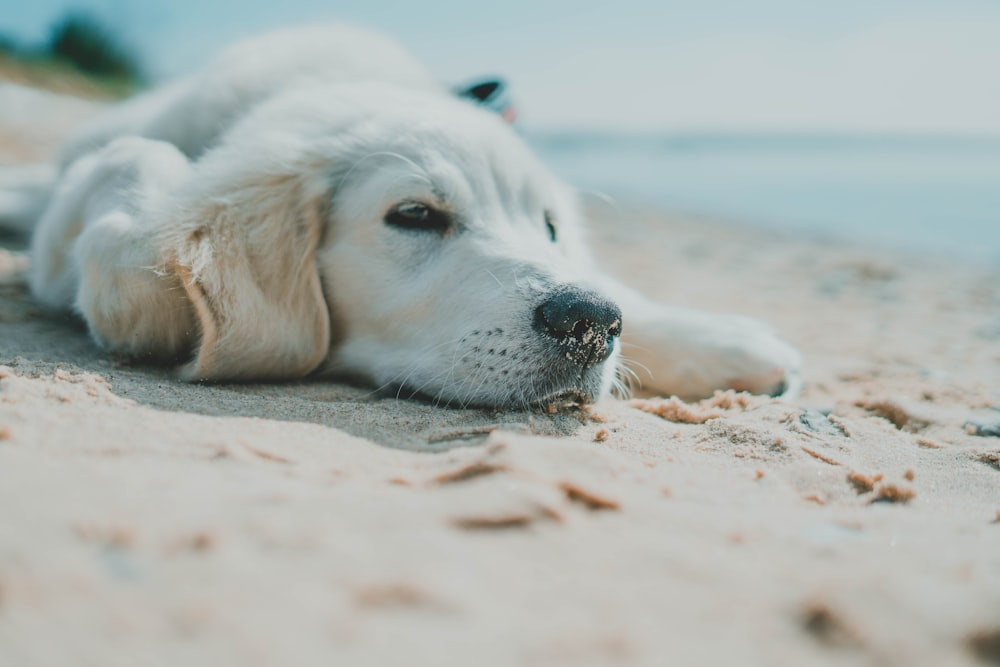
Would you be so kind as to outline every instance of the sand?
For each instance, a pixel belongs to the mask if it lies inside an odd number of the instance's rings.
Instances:
[[[593,202],[593,238],[607,264],[631,283],[664,302],[751,315],[772,321],[805,353],[807,386],[792,402],[727,393],[695,405],[658,397],[604,401],[587,411],[559,414],[449,409],[372,393],[367,388],[322,381],[275,384],[203,385],[176,382],[168,370],[124,364],[95,348],[78,320],[39,309],[23,287],[25,238],[0,235],[0,660],[1,665],[965,665],[1000,662],[1000,270],[952,260],[901,255],[821,238],[787,236]],[[0,164],[49,156],[56,139],[91,110],[60,98],[39,96],[37,114],[0,113]]]

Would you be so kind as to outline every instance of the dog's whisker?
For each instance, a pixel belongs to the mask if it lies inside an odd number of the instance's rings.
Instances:
[[[482,368],[479,373],[480,379],[474,390],[470,396],[473,397],[480,395],[482,389],[489,379],[491,373],[496,373],[495,368]]]
[[[591,188],[578,188],[577,192],[582,195],[589,195],[603,203],[611,207],[617,212],[621,212],[622,208],[617,198],[603,191]]]
[[[628,348],[635,350],[646,352],[650,351],[650,349],[644,346],[634,343],[625,341],[621,339],[619,343],[623,349]]]
[[[632,369],[626,365],[622,364],[617,367],[616,378],[620,379],[631,387],[633,384],[641,385],[641,382],[637,373]]]
[[[456,390],[457,401],[460,408],[465,409],[472,399],[472,391],[466,392],[465,389],[482,371],[481,370],[467,376]]]
[[[436,376],[429,381],[428,384],[434,381],[442,375],[446,375],[445,381],[441,383],[441,388],[434,397],[434,404],[435,406],[439,405],[444,393],[448,386],[450,379],[459,363],[458,356],[462,349],[460,345],[456,345],[452,355],[451,363],[446,371]]]
[[[411,390],[412,395],[420,395],[424,388],[434,383],[444,376],[448,376],[452,371],[452,367],[442,371],[433,376],[421,385]],[[445,382],[441,385],[446,388],[447,382]],[[404,385],[401,385],[400,392],[405,384],[405,379],[404,381]],[[397,399],[399,396],[397,392]]]
[[[622,365],[616,367],[616,372],[612,380],[612,385],[611,390],[614,395],[620,398],[627,398],[631,393],[631,385],[629,381],[630,376],[622,377],[623,372],[634,376],[634,372],[630,369]]]
[[[417,366],[417,362],[409,366],[401,372],[397,374],[385,382],[363,395],[363,398],[372,398],[389,387],[395,384],[399,377],[413,372],[413,371]]]
[[[427,380],[423,384],[416,388],[411,390],[412,395],[419,395],[427,386],[436,382],[445,376],[450,377],[454,370],[458,364],[458,356],[462,349],[461,345],[457,345],[464,339],[464,335],[462,335],[435,345],[422,351],[417,358],[423,358],[447,345],[454,345],[451,362],[448,368],[438,373]],[[419,366],[419,362],[412,365],[397,390],[396,399],[399,399],[408,379]],[[442,389],[438,392],[437,396],[441,395],[447,387],[447,379],[442,385]],[[387,384],[391,384],[402,374],[397,374],[393,380]]]
[[[488,274],[494,279],[501,288],[505,288],[503,284],[495,274],[487,268],[483,267],[487,274]]]
[[[651,380],[654,377],[653,372],[648,367],[636,360],[622,355],[620,363],[636,380],[640,380],[637,373],[633,368],[633,366],[637,367],[648,375]]]
[[[444,394],[448,386],[448,381],[451,377],[451,375],[454,371],[454,366],[448,369],[448,375],[445,382],[443,382],[441,387],[433,397],[432,399],[432,403],[435,407],[440,406],[444,400]]]
[[[397,401],[400,397],[400,394],[405,385],[406,380],[420,367],[420,361],[416,361],[380,385],[364,395],[364,398],[370,398],[399,382],[399,388],[396,395]],[[456,338],[439,343],[421,351],[417,358],[420,359],[444,346],[456,343],[460,341],[461,337]],[[403,378],[401,382],[398,379]]]
[[[398,159],[411,166],[414,170],[412,176],[432,187],[432,181],[423,173],[423,169],[414,161],[398,153],[390,151],[375,151],[357,159],[339,180],[337,189],[341,188],[350,176],[365,160],[375,157],[390,157]]]
[[[458,393],[461,394],[463,390],[473,382],[476,383],[475,388],[468,391],[465,398],[461,402],[461,406],[464,410],[474,401],[479,391],[484,384],[488,376],[488,372],[485,368],[481,367],[477,371],[471,374],[464,382]]]

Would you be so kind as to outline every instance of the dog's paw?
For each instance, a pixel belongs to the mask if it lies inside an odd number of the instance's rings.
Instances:
[[[672,311],[660,320],[647,324],[635,337],[634,350],[624,349],[625,356],[635,358],[641,383],[645,390],[692,399],[711,396],[714,391],[730,389],[774,396],[795,397],[801,388],[801,355],[795,348],[780,338],[771,326],[749,318],[684,311]]]
[[[714,358],[709,361],[703,361],[707,384],[712,387],[706,394],[717,389],[727,389],[790,398],[796,397],[802,388],[801,367],[801,355],[797,349],[779,337],[773,329],[757,321],[735,317],[724,333],[716,332],[711,339],[716,349],[708,351]]]

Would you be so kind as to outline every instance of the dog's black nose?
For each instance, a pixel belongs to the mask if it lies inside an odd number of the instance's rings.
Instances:
[[[617,305],[593,292],[574,287],[568,287],[559,290],[537,307],[535,314],[535,328],[554,338],[565,351],[566,358],[578,366],[588,368],[606,360],[613,351],[614,341],[621,333],[621,312]]]

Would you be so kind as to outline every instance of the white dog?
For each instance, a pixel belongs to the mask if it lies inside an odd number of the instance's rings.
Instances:
[[[694,398],[728,386],[772,395],[795,388],[800,356],[767,326],[748,319],[663,308],[596,271],[582,239],[581,213],[570,188],[552,175],[498,116],[446,91],[394,42],[380,35],[342,26],[282,32],[236,45],[200,73],[111,108],[70,140],[33,238],[30,286],[37,299],[50,306],[77,310],[100,346],[135,358],[182,363],[180,375],[189,380],[279,379],[321,374],[353,377],[371,385],[460,405],[527,406],[563,398],[590,401],[611,390],[624,360],[634,362],[648,390]]]

